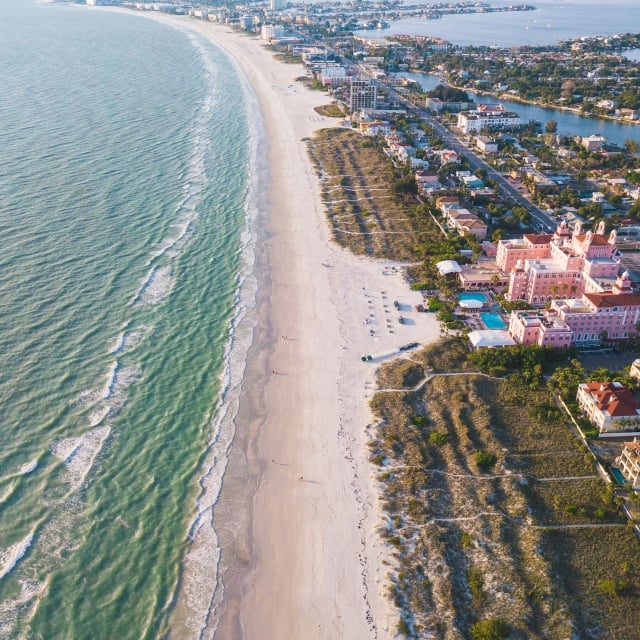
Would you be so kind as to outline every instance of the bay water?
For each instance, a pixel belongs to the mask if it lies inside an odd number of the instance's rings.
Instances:
[[[249,167],[256,153],[246,89],[228,58],[203,37],[138,15],[26,0],[0,0],[0,638],[155,638],[167,633],[167,621],[179,584],[181,562],[191,540],[211,517],[233,428],[226,404],[241,373],[232,371],[233,351],[239,364],[250,341],[250,297],[241,293],[250,280],[252,186]],[[216,576],[215,537],[203,571]]]
[[[382,37],[395,34],[419,35],[440,37],[456,45],[478,45],[504,47],[527,45],[540,46],[553,44],[558,41],[583,37],[606,36],[622,33],[640,33],[640,4],[635,0],[526,0],[515,2],[511,0],[488,0],[487,5],[504,8],[515,5],[527,5],[535,7],[533,11],[513,11],[482,13],[445,14],[439,19],[426,19],[422,17],[412,17],[392,22],[388,29],[357,32],[367,37]],[[440,0],[424,0],[414,3],[426,5],[443,4]]]

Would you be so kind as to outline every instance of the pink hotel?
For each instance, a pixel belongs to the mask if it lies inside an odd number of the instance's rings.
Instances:
[[[637,333],[640,320],[640,295],[634,293],[628,273],[618,275],[620,268],[620,255],[615,246],[615,231],[605,238],[604,225],[600,225],[596,233],[588,232],[583,235],[579,224],[572,233],[563,221],[554,234],[529,234],[518,240],[503,240],[498,244],[496,261],[499,268],[509,275],[509,286],[506,295],[508,300],[523,300],[534,306],[549,306],[546,310],[512,312],[508,332],[517,343],[559,346],[590,346],[599,344],[604,333],[608,342],[622,342]]]

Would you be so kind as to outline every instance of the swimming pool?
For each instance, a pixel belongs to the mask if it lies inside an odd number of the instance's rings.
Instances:
[[[470,300],[474,300],[479,301],[485,304],[489,304],[491,301],[490,297],[486,294],[482,292],[462,292],[459,296],[459,301]]]
[[[507,326],[498,313],[492,312],[487,312],[485,313],[481,313],[480,316],[488,329],[496,330],[505,329]]]
[[[619,485],[625,485],[629,484],[629,483],[623,475],[620,470],[614,467],[610,467],[609,471]]]

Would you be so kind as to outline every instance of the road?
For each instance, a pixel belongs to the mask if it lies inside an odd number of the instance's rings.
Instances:
[[[434,129],[437,135],[441,137],[446,147],[451,149],[467,160],[472,170],[483,169],[488,177],[496,182],[504,194],[509,196],[516,202],[530,213],[534,228],[542,227],[547,231],[555,228],[556,222],[548,215],[533,204],[526,198],[501,174],[471,150],[452,132],[429,113],[426,109],[417,106],[400,94],[392,87],[385,85],[390,97],[418,116]]]

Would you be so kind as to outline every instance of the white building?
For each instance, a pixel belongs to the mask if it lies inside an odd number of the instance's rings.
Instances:
[[[493,105],[479,104],[477,110],[463,111],[458,114],[457,127],[467,134],[479,132],[484,129],[510,129],[519,127],[522,123],[519,115],[513,112],[506,111],[503,105]]]
[[[283,37],[285,33],[284,27],[280,25],[263,25],[261,32],[261,38],[266,41],[271,41],[271,40]]]
[[[498,145],[496,141],[486,136],[479,136],[476,140],[476,145],[479,150],[485,153],[496,153],[498,150]]]
[[[625,442],[623,449],[620,455],[615,461],[615,465],[621,472],[625,478],[630,484],[632,489],[636,490],[640,490],[640,442],[635,439],[631,442]]]
[[[581,138],[581,143],[583,147],[589,151],[596,151],[601,150],[606,141],[606,138],[600,135],[589,135],[591,136]]]
[[[580,408],[586,415],[591,423],[595,425],[601,433],[615,433],[628,435],[640,429],[640,404],[636,400],[631,391],[620,382],[594,382],[581,383],[578,388],[577,399]]]

